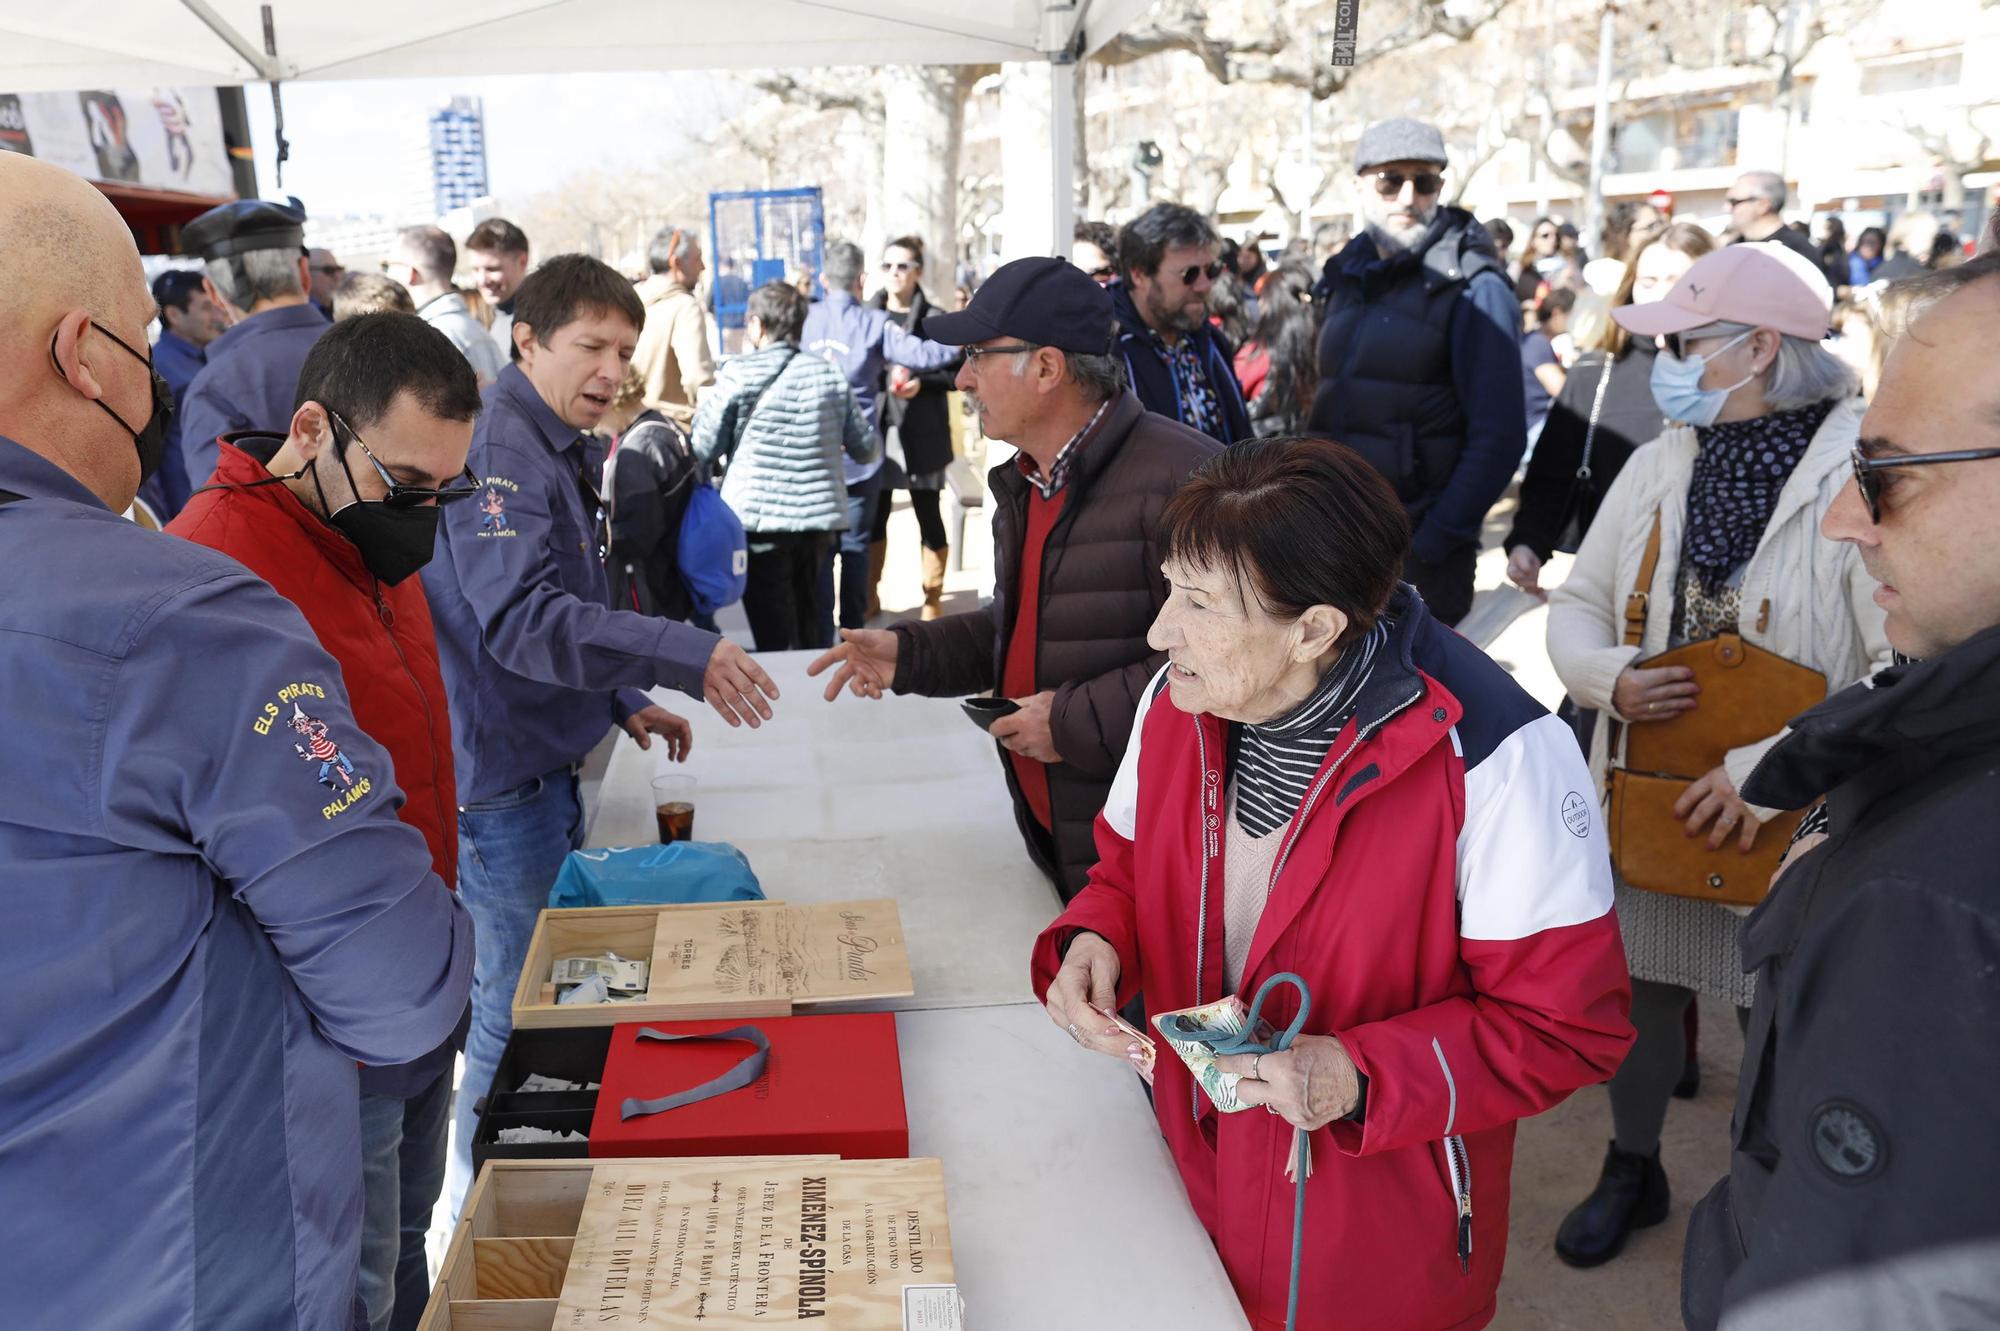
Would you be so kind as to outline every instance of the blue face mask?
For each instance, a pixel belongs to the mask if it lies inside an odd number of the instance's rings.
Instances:
[[[1747,330],[1707,355],[1688,355],[1679,360],[1664,352],[1655,357],[1651,373],[1651,389],[1657,405],[1667,419],[1698,427],[1712,425],[1729,395],[1757,377],[1755,371],[1731,387],[1705,390],[1700,386],[1709,361],[1749,337],[1754,330]]]

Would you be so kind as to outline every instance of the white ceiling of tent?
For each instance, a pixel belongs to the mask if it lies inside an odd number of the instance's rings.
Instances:
[[[1153,0],[1081,0],[1080,4],[1045,5],[1038,0],[929,0],[883,3],[835,0],[425,0],[235,0],[0,0],[0,92],[50,91],[139,84],[202,85],[284,80],[332,80],[685,68],[977,63],[1030,60],[1061,46],[1080,20],[1087,53],[1108,40]],[[265,55],[263,9],[270,9],[277,56]]]

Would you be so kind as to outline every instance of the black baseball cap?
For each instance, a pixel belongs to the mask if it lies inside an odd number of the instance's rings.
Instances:
[[[994,338],[1010,337],[1079,354],[1106,355],[1113,341],[1115,315],[1111,295],[1092,278],[1064,258],[1036,257],[1015,260],[1000,267],[978,288],[966,310],[930,314],[923,320],[922,335],[945,345],[963,346]]]

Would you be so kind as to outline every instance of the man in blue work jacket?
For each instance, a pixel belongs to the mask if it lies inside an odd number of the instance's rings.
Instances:
[[[161,470],[141,488],[140,497],[153,505],[162,525],[170,521],[185,505],[194,485],[187,479],[179,431],[187,390],[206,363],[206,349],[224,330],[221,313],[207,293],[201,273],[178,268],[158,275],[152,286],[162,330],[154,346],[153,364],[174,393],[175,414],[168,424]]]
[[[295,209],[261,200],[236,200],[202,214],[182,228],[182,243],[205,261],[206,290],[230,327],[207,348],[207,363],[189,387],[182,408],[181,449],[190,488],[206,484],[216,467],[218,437],[247,429],[283,433],[291,421],[299,373],[314,342],[331,325],[309,298],[310,272],[304,246],[304,217]]]
[[[21,593],[0,598],[0,667],[8,716],[0,740],[0,973],[9,977],[0,1028],[0,1319],[9,1326],[332,1329],[352,1325],[361,1212],[357,1063],[401,1063],[437,1046],[463,1011],[472,970],[471,922],[432,869],[423,836],[396,817],[402,799],[383,751],[356,726],[338,669],[295,608],[237,562],[117,517],[158,463],[171,395],[142,350],[154,306],[129,231],[105,198],[81,178],[21,154],[0,155],[0,563]]]
[[[931,342],[905,330],[887,311],[861,303],[864,257],[858,245],[836,241],[826,247],[824,273],[828,296],[810,308],[801,336],[802,350],[823,357],[843,371],[872,430],[880,434],[879,390],[887,364],[899,365],[916,372],[940,369],[959,360],[961,349]],[[883,500],[883,454],[864,464],[844,458],[849,524],[841,535],[838,622],[841,628],[858,629],[865,627],[870,586],[869,546],[876,523],[876,505]],[[822,598],[832,602],[832,566],[830,558],[821,581]]]
[[[600,551],[600,503],[592,481],[597,465],[585,435],[607,411],[633,354],[645,312],[630,282],[596,259],[567,254],[551,259],[524,280],[515,296],[514,358],[487,392],[467,463],[481,486],[478,497],[443,510],[435,559],[423,570],[449,696],[459,800],[460,892],[478,924],[479,946],[448,1189],[456,1207],[468,1185],[476,1102],[485,1096],[511,1028],[511,1002],[539,910],[568,852],[583,845],[583,819],[577,776],[580,763],[616,723],[647,748],[649,733],[666,736],[671,757],[684,757],[691,736],[686,721],[649,702],[642,689],[663,685],[706,698],[730,724],[761,724],[778,689],[739,646],[678,621],[612,609]]]

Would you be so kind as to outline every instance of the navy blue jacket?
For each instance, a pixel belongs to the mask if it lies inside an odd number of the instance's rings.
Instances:
[[[0,437],[0,488],[26,498],[0,505],[0,564],[25,592],[0,598],[0,972],[8,977],[0,1034],[0,1320],[13,1327],[324,1329],[349,1325],[358,1264],[362,1185],[356,1061],[390,1064],[424,1055],[449,1034],[467,1004],[474,958],[470,918],[434,872],[422,834],[402,822],[389,757],[354,723],[339,669],[294,607],[233,559],[121,520],[64,470]]]
[[[187,476],[181,441],[185,414],[185,401],[189,387],[206,363],[206,352],[170,331],[163,331],[153,348],[153,365],[172,388],[175,408],[167,427],[160,469],[147,497],[157,503],[162,524],[169,521],[184,507],[193,488]]]
[[[810,309],[800,337],[800,348],[835,365],[845,376],[872,431],[880,431],[879,391],[887,364],[898,364],[917,372],[941,369],[957,360],[963,349],[933,342],[906,331],[897,318],[886,311],[859,302],[847,291],[834,291]],[[850,456],[844,460],[844,482],[852,488],[874,476],[884,464],[880,449],[869,461],[857,462]]]
[[[209,482],[218,458],[217,440],[224,434],[253,430],[286,434],[295,409],[298,379],[309,350],[330,325],[315,305],[308,303],[270,308],[240,321],[208,345],[205,367],[193,378],[181,407],[181,446],[186,474],[191,490]]]
[[[1418,245],[1384,257],[1370,234],[1359,235],[1328,261],[1314,294],[1324,312],[1320,352],[1321,376],[1308,428],[1357,449],[1395,485],[1413,523],[1412,553],[1425,564],[1439,564],[1456,548],[1478,540],[1486,513],[1504,492],[1526,447],[1526,414],[1520,342],[1520,310],[1488,234],[1470,213],[1446,206]]]
[[[612,726],[648,704],[642,689],[662,684],[701,697],[703,675],[718,636],[682,623],[609,608],[609,584],[599,552],[600,514],[584,438],[549,407],[517,364],[509,364],[486,393],[467,462],[484,487],[480,496],[444,508],[435,556],[421,574],[438,631],[439,653],[449,698],[460,805],[492,798],[583,759]]]
[[[1176,378],[1139,314],[1130,293],[1120,279],[1109,286],[1114,302],[1118,331],[1113,350],[1123,361],[1130,386],[1146,409],[1201,429],[1184,411]],[[1254,437],[1248,409],[1233,367],[1234,350],[1225,334],[1206,322],[1198,331],[1181,335],[1192,340],[1207,380],[1217,397],[1222,417],[1222,434],[1206,431],[1225,445]]]

